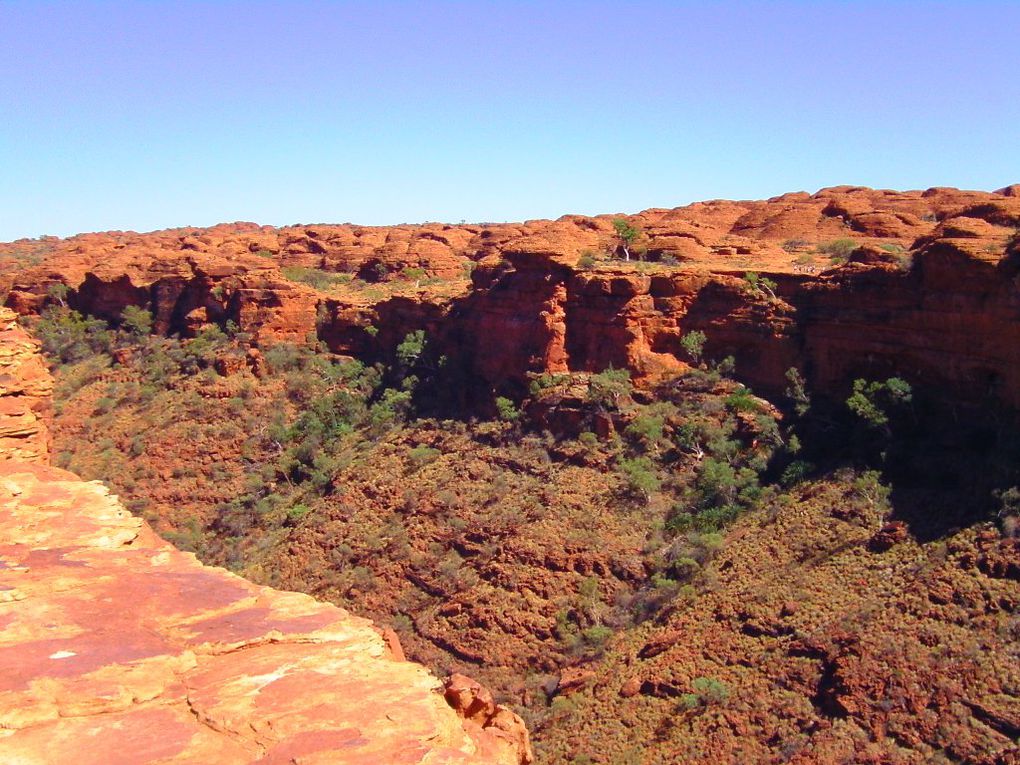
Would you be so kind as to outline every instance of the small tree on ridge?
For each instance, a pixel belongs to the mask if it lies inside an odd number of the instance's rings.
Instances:
[[[640,230],[632,225],[625,218],[616,218],[612,222],[618,241],[618,246],[624,251],[625,260],[630,261],[630,248],[640,235]]]

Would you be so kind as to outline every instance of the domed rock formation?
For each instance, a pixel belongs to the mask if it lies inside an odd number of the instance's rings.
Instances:
[[[439,349],[467,373],[477,399],[525,390],[529,373],[602,370],[610,365],[628,368],[639,382],[680,370],[688,360],[679,339],[691,329],[706,332],[708,358],[735,357],[739,376],[765,392],[781,392],[789,366],[802,368],[810,386],[826,391],[849,374],[879,374],[897,364],[960,397],[981,398],[990,387],[1009,404],[1017,405],[1012,352],[1014,259],[1005,255],[1020,215],[1010,186],[993,194],[942,188],[902,192],[843,186],[755,201],[710,201],[673,209],[654,209],[626,217],[641,233],[633,248],[651,263],[625,263],[610,257],[619,247],[610,216],[572,216],[520,224],[260,227],[253,224],[225,224],[207,229],[86,234],[64,240],[22,241],[7,246],[15,256],[0,268],[8,293],[5,303],[21,314],[35,313],[52,298],[53,283],[65,284],[70,307],[115,323],[128,304],[150,308],[157,333],[191,335],[208,324],[233,325],[253,336],[256,345],[315,337],[335,352],[371,359],[386,355],[407,333],[424,329]],[[745,274],[759,274],[777,285],[774,296],[747,283]]]

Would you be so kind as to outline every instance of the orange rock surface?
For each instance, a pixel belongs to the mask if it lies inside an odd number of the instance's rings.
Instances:
[[[50,442],[48,419],[50,412],[53,381],[38,352],[38,343],[17,324],[15,315],[10,309],[0,308],[0,454],[12,458],[45,464],[49,462]]]
[[[314,335],[333,350],[371,362],[385,357],[408,332],[425,330],[480,402],[525,391],[531,374],[627,368],[641,385],[686,369],[685,332],[704,331],[708,360],[735,356],[737,376],[764,394],[782,394],[790,366],[800,369],[814,395],[842,401],[853,378],[901,374],[913,385],[954,401],[965,419],[968,405],[1020,407],[1020,323],[1016,289],[1020,271],[1020,186],[989,193],[940,188],[908,192],[841,187],[757,202],[713,201],[626,217],[641,229],[648,264],[614,259],[613,215],[475,226],[297,226],[278,229],[242,224],[144,234],[113,232],[14,245],[36,265],[2,268],[11,308],[29,315],[55,299],[50,285],[64,282],[71,307],[116,322],[127,304],[151,308],[158,332],[192,334],[208,323],[234,322],[255,337],[248,356],[221,363],[256,368],[268,343]],[[542,731],[544,750],[566,762],[590,756],[625,760],[644,747],[665,762],[940,762],[939,758],[987,764],[1016,761],[1016,673],[1017,541],[984,538],[969,530],[951,536],[946,546],[924,545],[887,517],[846,520],[844,495],[825,487],[734,528],[705,597],[625,636],[593,673],[564,671],[552,679],[573,722]],[[292,531],[276,583],[339,598],[319,586],[335,573],[334,551],[362,529],[390,538],[379,519],[400,516],[435,568],[431,540],[454,540],[467,557],[497,541],[487,575],[508,592],[531,601],[518,609],[444,588],[365,541],[380,586],[355,594],[383,619],[404,589],[428,592],[430,608],[408,608],[419,659],[430,642],[467,663],[509,671],[541,666],[556,635],[554,620],[539,618],[578,576],[602,575],[606,582],[637,580],[609,523],[589,522],[595,541],[566,539],[562,526],[509,515],[505,530],[485,516],[489,478],[502,455],[461,450],[454,434],[420,439],[418,433],[374,462],[355,463],[340,476],[350,485]],[[148,632],[116,643],[141,652],[118,663],[133,698],[145,699],[151,635],[174,643],[196,666],[175,671],[199,747],[211,726],[238,745],[285,730],[259,757],[302,735],[295,720],[276,722],[277,696],[255,703],[240,677],[273,676],[273,669],[233,665],[265,651],[307,650],[335,627],[293,622],[328,608],[245,584],[160,545],[150,554],[148,528],[139,523],[136,540],[103,551],[107,560],[168,556],[221,583],[186,591],[190,609],[166,622],[140,612]],[[443,729],[443,757],[482,757],[490,745],[527,758],[519,724],[474,682],[454,676],[444,694],[467,721]],[[576,506],[593,518],[589,487],[522,460],[513,467],[531,483],[505,484],[502,493],[530,494],[543,505]],[[415,467],[415,505],[403,495],[411,470],[396,454],[426,445],[467,473],[463,498],[426,470]],[[240,650],[251,622],[224,616],[263,606],[201,604],[225,582],[242,587],[244,603],[279,597],[309,604],[258,612],[261,632]],[[55,544],[34,561],[58,569],[60,599],[89,589],[75,580],[99,553],[90,547],[54,554]],[[59,475],[21,466],[10,478],[14,507]],[[444,538],[429,518],[463,501],[478,525]],[[717,679],[733,690],[730,708],[705,700],[682,706],[700,679]],[[102,715],[104,721],[136,709],[181,710],[176,684],[161,695]],[[41,728],[89,718],[72,710],[1,737],[2,745]],[[818,246],[848,238],[855,248],[845,263],[831,261]],[[362,697],[349,714],[387,707],[383,695]],[[179,455],[166,450],[163,481],[185,497],[170,468]],[[34,560],[27,551],[0,575],[14,578]],[[435,681],[424,681],[411,701],[434,698]],[[56,692],[47,691],[43,714],[61,714]],[[377,635],[375,665],[393,665]],[[19,715],[41,707],[18,698],[10,703]],[[749,271],[770,279],[775,288],[755,289]],[[0,639],[19,627],[0,612]],[[341,705],[309,685],[314,704]],[[101,616],[119,635],[119,616],[99,607]],[[71,627],[83,635],[106,628],[94,622]],[[300,759],[301,749],[283,749],[282,760]],[[210,634],[194,627],[221,618]],[[46,676],[44,690],[66,681]],[[208,393],[230,390],[227,378]]]
[[[4,245],[13,258],[0,263],[8,305],[21,314],[39,311],[53,282],[66,283],[71,307],[116,323],[127,304],[151,308],[157,332],[192,334],[204,324],[234,322],[261,343],[317,337],[335,351],[372,360],[388,352],[409,332],[422,329],[473,378],[479,398],[524,391],[528,373],[627,367],[639,381],[682,369],[686,358],[679,341],[692,328],[708,334],[707,357],[735,356],[739,375],[764,392],[781,391],[788,367],[801,367],[813,388],[825,390],[850,376],[904,366],[958,396],[978,398],[991,388],[1009,404],[1019,405],[1013,289],[1016,249],[1009,240],[1020,220],[1020,199],[1012,186],[992,193],[941,188],[901,192],[844,186],[756,201],[708,201],[673,209],[651,209],[627,218],[642,231],[640,247],[655,264],[601,260],[593,267],[578,267],[582,257],[619,252],[610,216],[564,216],[557,220],[506,224],[390,226],[316,225],[275,228],[242,223],[148,233],[114,232]],[[836,267],[816,247],[844,238],[860,246],[848,264]],[[775,300],[747,288],[747,272],[765,275],[777,283]],[[310,287],[308,274],[325,281]]]
[[[24,765],[62,763],[218,763],[529,763],[527,734],[519,717],[501,707],[457,712],[444,701],[442,684],[421,666],[397,658],[373,623],[304,595],[257,586],[222,569],[206,566],[157,537],[144,521],[130,515],[104,486],[38,463],[45,462],[45,429],[35,420],[15,431],[6,410],[0,467],[0,762]],[[33,396],[45,400],[51,383],[31,344],[5,313],[0,352],[4,365],[4,398],[31,412]]]

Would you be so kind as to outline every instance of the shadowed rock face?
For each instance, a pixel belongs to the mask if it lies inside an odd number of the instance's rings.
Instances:
[[[521,718],[497,705],[464,704],[459,714],[444,701],[442,684],[422,667],[399,658],[371,622],[305,595],[259,587],[222,569],[207,567],[158,538],[143,520],[131,516],[103,486],[47,466],[46,431],[41,418],[31,419],[52,384],[31,343],[6,313],[0,333],[0,360],[4,362],[0,489],[0,761],[29,765],[49,763],[293,763],[520,763],[532,760]]]

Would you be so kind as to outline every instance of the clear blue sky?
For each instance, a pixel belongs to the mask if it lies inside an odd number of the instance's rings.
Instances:
[[[107,229],[141,230],[239,220],[276,224],[350,221],[371,224],[440,220],[496,221],[673,206],[705,198],[756,198],[844,183],[903,189],[947,185],[990,190],[1020,180],[1020,74],[1017,48],[1020,2],[621,2],[499,3],[19,2],[0,0],[0,239]]]

